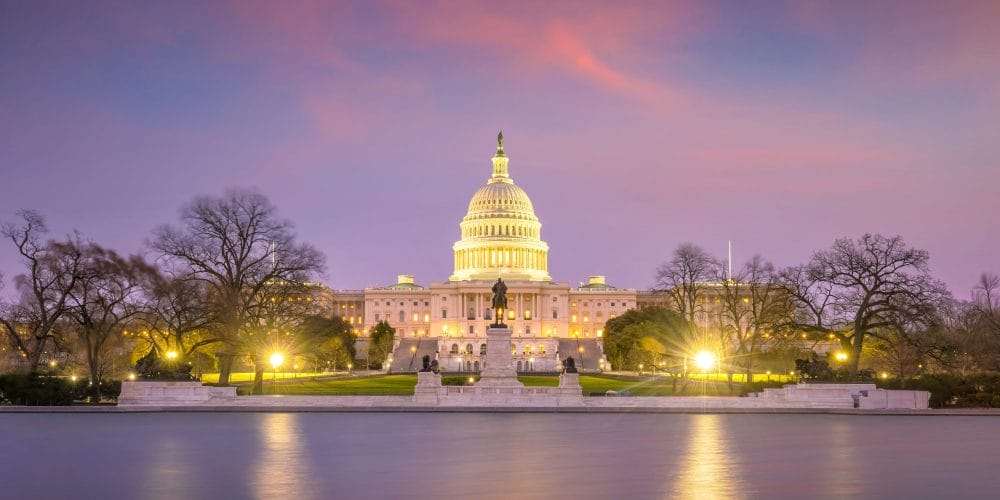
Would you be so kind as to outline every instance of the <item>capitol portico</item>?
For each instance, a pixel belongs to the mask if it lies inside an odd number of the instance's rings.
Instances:
[[[367,334],[379,321],[386,321],[396,329],[395,350],[386,362],[393,371],[416,371],[423,355],[436,356],[443,371],[480,372],[486,361],[486,329],[495,319],[490,306],[491,286],[499,276],[507,283],[509,304],[504,322],[512,328],[515,366],[519,372],[557,371],[562,359],[573,355],[582,370],[599,370],[607,368],[601,340],[605,321],[637,306],[638,293],[633,289],[621,289],[608,285],[603,276],[595,275],[577,287],[553,281],[548,272],[548,246],[541,238],[542,225],[526,192],[513,181],[508,168],[509,162],[500,133],[492,163],[491,177],[475,193],[460,224],[461,239],[453,244],[454,271],[447,281],[422,286],[410,275],[400,275],[395,284],[358,291],[333,291],[329,299],[337,314],[356,326],[361,340],[358,352],[365,352]]]

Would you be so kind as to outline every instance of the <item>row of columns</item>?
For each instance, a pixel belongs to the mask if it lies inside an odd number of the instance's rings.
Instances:
[[[472,269],[498,267],[537,269],[547,271],[547,260],[545,251],[528,249],[499,247],[501,248],[476,249],[460,250],[455,252],[455,269]]]
[[[513,309],[520,319],[524,319],[523,311],[529,310],[531,320],[538,319],[537,311],[539,296],[538,294],[531,294],[531,298],[525,301],[525,294],[521,293],[508,294],[508,304],[509,310]],[[462,309],[461,314],[463,319],[468,319],[468,309],[473,306],[475,310],[475,319],[481,319],[485,310],[491,299],[491,295],[476,294],[474,304],[470,304],[467,294],[462,294]],[[492,319],[496,319],[494,310]],[[511,308],[511,304],[516,304],[516,307]]]
[[[470,228],[463,234],[463,238],[473,237],[494,236],[505,236],[538,237],[537,231],[533,228],[516,225],[512,226],[508,225],[485,225],[478,225]]]

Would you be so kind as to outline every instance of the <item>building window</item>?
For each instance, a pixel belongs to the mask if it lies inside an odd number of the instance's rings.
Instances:
[[[473,308],[469,308],[467,312],[467,319],[470,320],[474,320],[475,318],[475,309]]]
[[[525,310],[524,313],[524,319],[527,320],[531,320],[532,314],[531,315],[531,310]]]
[[[544,356],[546,353],[546,348],[544,344],[539,344],[537,347],[538,354]]]
[[[508,310],[508,319],[510,320],[514,320],[516,316],[515,311],[511,310]]]
[[[447,309],[442,309],[441,312],[441,318],[443,319],[447,319]]]
[[[419,321],[419,317],[418,313],[414,312],[412,315],[412,318],[413,322],[417,322]]]
[[[531,335],[531,327],[530,325],[526,325],[525,328],[525,334],[527,335]]]
[[[553,307],[552,314],[552,319],[558,319],[558,309],[554,308]]]
[[[401,323],[405,322],[405,313],[404,311],[400,311],[399,314],[399,322]]]
[[[425,312],[424,315],[424,322],[429,322],[430,320],[430,316],[429,312]]]
[[[425,301],[425,303],[424,301],[425,307],[429,307],[430,304],[429,301]]]
[[[523,355],[527,356],[532,354],[532,348],[530,344],[525,344],[523,347]]]
[[[486,308],[484,312],[484,319],[489,320],[493,319],[492,318],[491,308]]]
[[[465,346],[465,353],[470,355],[473,354],[473,345],[470,343]]]
[[[480,355],[486,355],[487,351],[487,344],[484,343],[480,345]]]
[[[375,315],[375,322],[379,322],[380,320],[380,315],[381,314],[377,313]]]
[[[451,354],[458,354],[459,352],[459,346],[456,342],[456,344],[452,344],[450,351]]]
[[[468,329],[468,333],[470,334],[474,334],[475,332],[475,326],[473,325],[469,325]]]

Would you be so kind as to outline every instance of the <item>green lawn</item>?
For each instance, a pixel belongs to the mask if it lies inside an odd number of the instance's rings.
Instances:
[[[280,379],[276,385],[268,378],[264,386],[264,394],[311,395],[413,395],[417,376],[410,374],[380,376],[309,380]]]
[[[280,381],[285,380],[293,380],[297,378],[321,376],[324,375],[332,375],[329,373],[307,372],[302,372],[294,373],[290,372],[286,373],[279,372],[275,373],[268,371],[265,374],[265,379],[269,382],[276,378]],[[252,382],[254,374],[253,372],[234,372],[230,374],[230,383],[236,384],[241,383]],[[201,377],[202,382],[210,384],[218,383],[219,373],[204,373]]]
[[[352,377],[312,380],[280,379],[276,385],[268,376],[264,388],[264,394],[312,395],[412,395],[416,380],[415,374],[399,374],[386,376]],[[668,396],[679,395],[698,396],[702,395],[715,396],[738,395],[741,384],[734,383],[731,393],[727,383],[723,381],[690,379],[685,390],[682,391],[683,381],[679,379],[675,393],[670,377],[640,377],[597,375],[580,375],[580,382],[585,396],[594,393],[602,394],[609,390],[626,391],[635,396]],[[519,376],[521,382],[529,386],[558,386],[558,376]]]

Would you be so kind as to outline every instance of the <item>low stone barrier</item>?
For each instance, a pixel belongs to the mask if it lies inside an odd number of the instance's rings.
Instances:
[[[802,383],[789,385],[779,388],[766,388],[763,392],[751,394],[750,399],[760,400],[761,407],[771,404],[777,407],[827,408],[906,409],[928,409],[930,393],[926,391],[894,390],[877,389],[875,384],[810,384]]]
[[[561,374],[558,387],[548,387],[492,384],[465,386],[442,386],[440,375],[428,372],[420,372],[414,391],[413,402],[419,405],[460,406],[504,406],[517,407],[521,406],[540,407],[577,406],[584,404],[578,374]]]
[[[118,399],[118,406],[154,405],[161,406],[178,406],[208,404],[212,405],[232,403],[236,400],[236,387],[223,387],[203,386],[201,382],[195,381],[123,381],[121,392]]]

